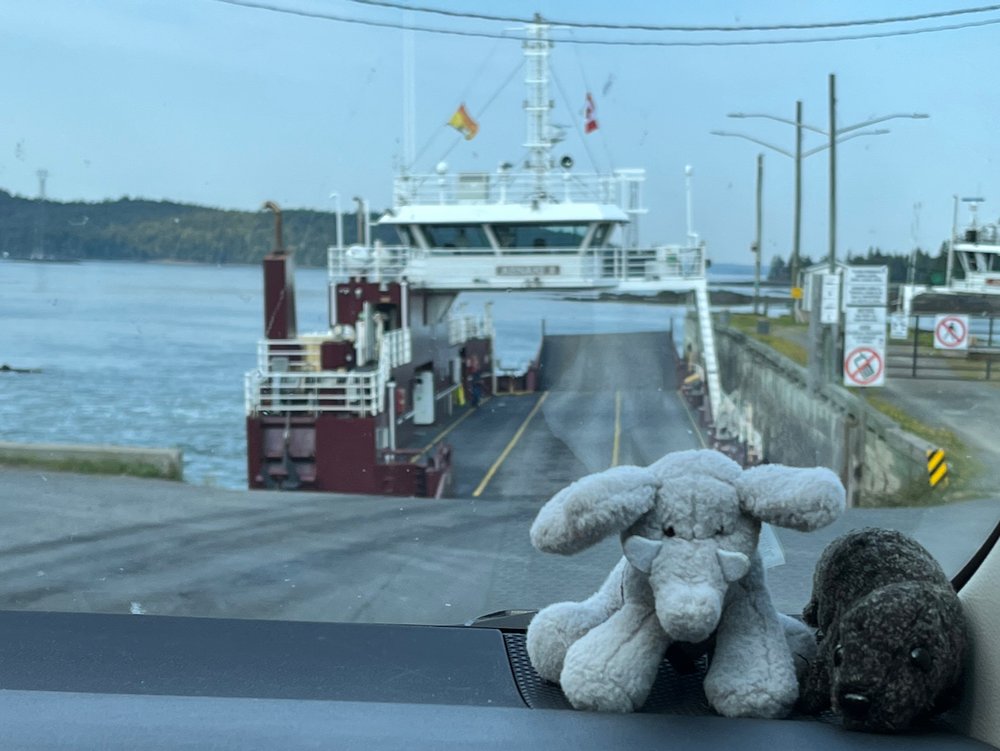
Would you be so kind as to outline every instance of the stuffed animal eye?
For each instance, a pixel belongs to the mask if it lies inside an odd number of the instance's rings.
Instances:
[[[726,534],[725,526],[721,526],[716,530],[715,535],[717,536],[721,536]]]
[[[664,529],[664,533],[666,537],[674,537],[676,533],[673,527],[674,526],[669,526]]]
[[[840,667],[843,661],[843,647],[838,644],[835,648],[833,654],[833,663],[835,667]]]
[[[930,670],[932,666],[932,658],[930,653],[927,649],[920,647],[916,647],[910,653],[911,662],[925,672]]]

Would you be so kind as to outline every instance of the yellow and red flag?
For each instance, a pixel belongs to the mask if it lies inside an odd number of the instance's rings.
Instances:
[[[478,124],[474,121],[468,113],[463,102],[458,108],[447,124],[454,128],[463,134],[466,140],[470,140],[475,137],[479,128]]]

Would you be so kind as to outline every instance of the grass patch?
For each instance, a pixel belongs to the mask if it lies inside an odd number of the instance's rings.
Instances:
[[[136,461],[132,462],[107,459],[92,460],[72,459],[49,459],[21,457],[0,457],[0,465],[21,468],[34,468],[52,471],[99,475],[128,476],[151,479],[164,479],[178,481],[182,481],[182,471],[178,468],[166,472],[156,466],[143,462]]]
[[[982,462],[971,454],[967,446],[950,429],[931,426],[917,419],[905,410],[873,392],[866,389],[862,395],[868,404],[891,419],[902,429],[927,441],[932,445],[945,451],[945,460],[949,466],[948,483],[946,487],[933,489],[925,482],[915,484],[913,501],[929,505],[960,500],[970,495],[976,495],[975,488],[978,480],[983,477],[986,469]],[[902,497],[910,497],[904,493]]]
[[[808,352],[806,348],[795,340],[795,336],[788,336],[794,332],[803,332],[807,330],[807,324],[798,323],[790,316],[766,319],[758,315],[750,314],[730,314],[729,325],[751,338],[758,341],[801,366],[806,366],[808,361]],[[766,334],[757,333],[757,322],[764,319],[768,322],[771,333]]]

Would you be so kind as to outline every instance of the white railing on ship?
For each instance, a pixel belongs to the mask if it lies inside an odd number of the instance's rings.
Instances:
[[[380,360],[386,359],[388,368],[394,368],[409,363],[412,359],[412,343],[411,330],[407,329],[397,329],[384,334],[381,341],[381,347]]]
[[[385,393],[392,369],[412,360],[412,342],[410,329],[397,329],[382,336],[380,353],[375,369],[343,372],[320,370],[320,342],[296,340],[265,340],[258,344],[258,369],[245,375],[245,403],[247,414],[256,414],[261,412],[294,413],[344,412],[363,416],[380,414],[385,408]]]
[[[625,205],[624,185],[643,181],[644,173],[639,170],[611,174],[579,173],[568,171],[547,173],[540,180],[537,174],[529,172],[434,174],[415,174],[398,176],[394,182],[394,200],[396,206],[427,204],[447,205],[468,203],[507,204],[529,203],[538,199],[564,202],[584,202]]]
[[[686,279],[703,277],[705,273],[705,256],[704,247],[661,246],[654,248],[620,249],[613,250],[610,257],[606,256],[602,274],[625,281],[653,281],[663,279]]]
[[[262,340],[257,343],[257,368],[263,372],[273,371],[314,372],[321,370],[321,335],[316,335],[317,339],[304,339]],[[383,334],[381,346],[388,359],[388,367],[393,368],[409,363],[412,358],[412,338],[410,329],[396,329]]]
[[[492,334],[492,323],[487,316],[466,316],[464,317],[456,317],[449,319],[449,345],[456,345],[473,338],[489,338]]]
[[[388,369],[384,369],[380,366],[377,370],[344,372],[321,371],[310,373],[250,371],[245,377],[245,395],[247,414],[268,413],[301,413],[344,412],[365,416],[378,414],[384,409],[385,385]]]
[[[426,250],[401,246],[383,248],[392,254],[392,265],[375,265],[372,255],[349,257],[349,250],[339,254],[334,248],[330,248],[330,272],[332,277],[341,278],[364,275],[379,281],[397,281],[404,275],[414,281],[421,281],[421,265],[416,263],[431,259],[454,258],[454,273],[461,273],[463,265],[542,254],[553,258],[578,256],[581,252],[576,248],[505,248],[499,253],[491,249],[442,249]],[[639,248],[608,248],[590,249],[584,255],[599,261],[600,276],[628,281],[702,277],[705,273],[705,255],[703,247],[662,246]]]
[[[320,349],[321,341],[310,339],[267,339],[258,341],[257,350],[257,368],[262,371],[319,371],[321,367],[320,362]]]
[[[334,279],[345,279],[352,276],[367,275],[375,281],[394,281],[401,277],[407,265],[413,257],[414,249],[403,245],[384,245],[377,241],[374,248],[357,245],[340,250],[335,246],[329,246],[327,260],[329,278]]]

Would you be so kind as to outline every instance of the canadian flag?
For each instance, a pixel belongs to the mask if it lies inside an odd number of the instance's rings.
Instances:
[[[592,95],[588,92],[586,96],[585,119],[585,133],[589,134],[597,130],[599,126],[595,116],[596,112],[596,107]]]

